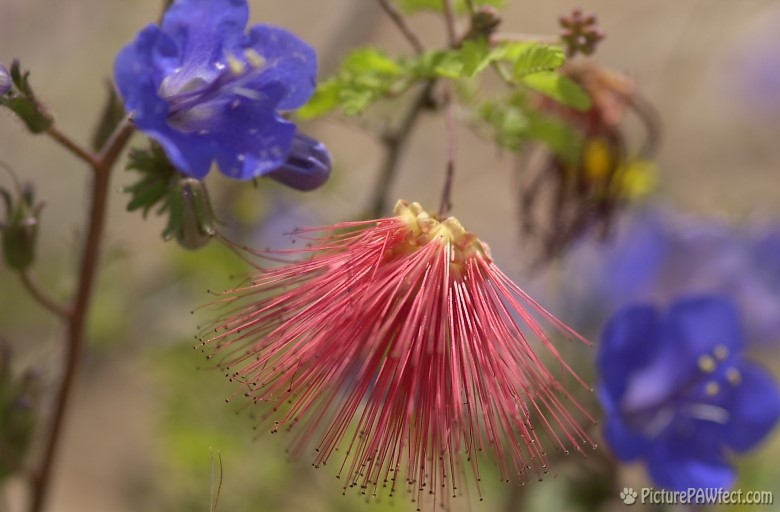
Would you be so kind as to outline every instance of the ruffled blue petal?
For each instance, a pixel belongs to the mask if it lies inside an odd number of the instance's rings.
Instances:
[[[716,346],[725,347],[729,354],[735,354],[741,351],[743,347],[743,335],[737,311],[733,304],[726,299],[714,296],[701,296],[678,300],[672,305],[669,312],[669,318],[670,328],[681,344],[682,356],[690,359],[694,364],[701,355],[712,353]]]
[[[648,471],[654,483],[667,489],[683,491],[689,488],[702,488],[713,487],[730,488],[734,481],[736,473],[734,469],[725,458],[718,439],[711,436],[704,430],[695,432],[690,435],[680,436],[672,433],[658,440],[649,452],[647,460]]]
[[[245,47],[251,48],[265,60],[261,73],[249,83],[248,87],[259,89],[265,88],[265,84],[276,82],[285,86],[286,92],[278,107],[281,110],[292,110],[301,107],[311,96],[316,85],[317,65],[316,53],[312,47],[290,32],[278,27],[260,24],[254,26],[250,29]]]
[[[659,212],[653,210],[637,214],[631,224],[614,243],[599,249],[601,261],[608,261],[609,265],[602,266],[603,271],[598,284],[607,299],[613,306],[647,298],[647,292],[657,280],[671,249],[671,233],[663,217]]]
[[[606,423],[604,429],[604,433],[605,439],[608,445],[617,458],[625,462],[629,462],[645,455],[652,445],[650,441],[642,435],[626,425],[616,404],[599,388],[599,398],[605,410]]]
[[[169,105],[157,95],[158,88],[166,73],[176,67],[179,59],[178,48],[173,40],[154,25],[149,25],[138,34],[136,40],[124,47],[118,54],[114,67],[115,82],[120,93],[124,100],[125,108],[136,120],[151,116],[165,119],[169,111]]]
[[[170,76],[169,89],[177,90],[194,80],[211,81],[222,72],[214,65],[218,61],[223,60],[226,52],[232,52],[240,45],[248,19],[248,8],[246,0],[176,0],[166,13],[162,23],[162,30],[174,39],[180,49],[181,55],[179,73]]]
[[[603,332],[597,354],[597,365],[599,369],[603,387],[617,403],[625,392],[630,378],[634,373],[649,364],[660,347],[659,342],[661,331],[659,313],[656,308],[649,305],[631,305],[621,310],[610,319]]]
[[[776,384],[771,376],[761,368],[744,361],[737,369],[739,373],[739,379],[736,385],[725,384],[726,399],[723,405],[729,412],[731,419],[727,425],[725,440],[735,451],[743,452],[751,449],[761,442],[774,427],[780,417],[780,395]]]
[[[269,177],[299,190],[308,191],[317,188],[326,182],[330,174],[332,164],[330,155],[324,144],[299,132],[294,139],[290,153],[283,166],[268,173]]]

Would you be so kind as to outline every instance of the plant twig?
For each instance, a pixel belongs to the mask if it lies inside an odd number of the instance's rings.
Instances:
[[[93,154],[72,140],[72,139],[61,132],[53,125],[47,129],[46,133],[62,146],[68,150],[73,154],[88,164],[94,169],[98,164],[97,160]]]
[[[419,54],[424,52],[425,48],[420,39],[407,23],[395,6],[388,0],[378,0],[379,4],[396,25],[417,53]]]
[[[439,217],[444,218],[449,212],[451,208],[451,198],[452,186],[454,181],[456,153],[457,149],[456,130],[453,111],[453,105],[448,87],[445,99],[446,102],[444,115],[446,131],[446,164],[445,179],[439,209]]]
[[[42,306],[54,314],[65,319],[67,319],[70,315],[70,311],[65,307],[61,305],[40,288],[31,277],[27,270],[21,270],[18,274],[23,285],[33,298]]]
[[[444,15],[449,47],[454,49],[458,44],[458,38],[456,32],[454,8],[453,7],[452,0],[443,0],[444,10]]]
[[[397,129],[383,138],[386,148],[386,154],[382,166],[379,179],[375,187],[371,204],[372,217],[377,218],[385,214],[387,193],[397,170],[400,159],[410,135],[435,86],[436,80],[429,80],[413,100]]]
[[[91,158],[94,160],[89,213],[87,219],[87,235],[80,264],[78,287],[72,311],[69,317],[65,340],[66,358],[62,383],[56,397],[53,418],[46,438],[43,456],[37,472],[33,474],[32,489],[31,512],[43,512],[53,470],[56,452],[61,435],[63,422],[68,405],[82,352],[84,333],[93,289],[93,285],[99,260],[99,253],[107,209],[111,171],[135,128],[126,119],[115,130],[98,156]]]

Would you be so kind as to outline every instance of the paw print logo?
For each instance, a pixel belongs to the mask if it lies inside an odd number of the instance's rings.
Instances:
[[[636,501],[638,494],[633,488],[623,488],[619,495],[624,504],[629,505],[633,505]]]

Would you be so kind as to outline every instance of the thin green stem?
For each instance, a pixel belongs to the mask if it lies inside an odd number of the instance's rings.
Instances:
[[[27,270],[21,270],[18,274],[23,285],[30,295],[42,306],[54,314],[66,320],[70,315],[70,311],[48,295],[44,290],[42,290],[32,278]]]
[[[87,235],[82,253],[77,290],[71,314],[68,319],[65,342],[66,356],[62,383],[56,397],[54,413],[47,437],[43,455],[38,471],[33,476],[30,512],[42,512],[44,509],[59,441],[61,437],[62,427],[82,353],[84,333],[93,290],[107,208],[111,172],[118,158],[133,132],[133,126],[126,120],[117,127],[99,155],[92,157],[94,160],[89,212],[87,219]]]

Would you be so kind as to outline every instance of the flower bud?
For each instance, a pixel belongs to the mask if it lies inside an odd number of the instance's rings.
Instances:
[[[293,142],[288,158],[283,166],[268,174],[268,176],[293,188],[304,191],[316,189],[327,181],[331,170],[331,158],[326,146],[321,142],[298,132]]]
[[[29,83],[29,71],[21,72],[19,61],[14,60],[9,71],[0,65],[0,104],[10,109],[24,122],[30,132],[37,134],[47,131],[53,123],[53,118],[47,108],[38,100]]]
[[[163,238],[169,240],[174,237],[182,247],[191,250],[196,250],[206,245],[216,233],[214,226],[215,219],[205,182],[184,176],[177,176],[172,180],[168,198],[169,222],[163,234]]]
[[[38,419],[38,409],[41,393],[41,383],[39,375],[35,372],[27,370],[19,379],[13,379],[10,369],[11,355],[7,345],[0,343],[0,420],[0,477],[0,482],[21,470],[32,441]]]
[[[37,241],[38,225],[40,214],[44,204],[40,203],[36,204],[34,198],[34,191],[31,184],[27,183],[22,186],[17,185],[17,197],[13,197],[11,193],[4,188],[0,187],[0,195],[5,203],[6,211],[5,219],[0,226],[2,233],[2,248],[5,260],[9,267],[18,270],[23,270],[29,267],[34,261]]]
[[[4,66],[0,64],[0,96],[5,95],[11,88],[12,83],[10,75],[8,71]]]

